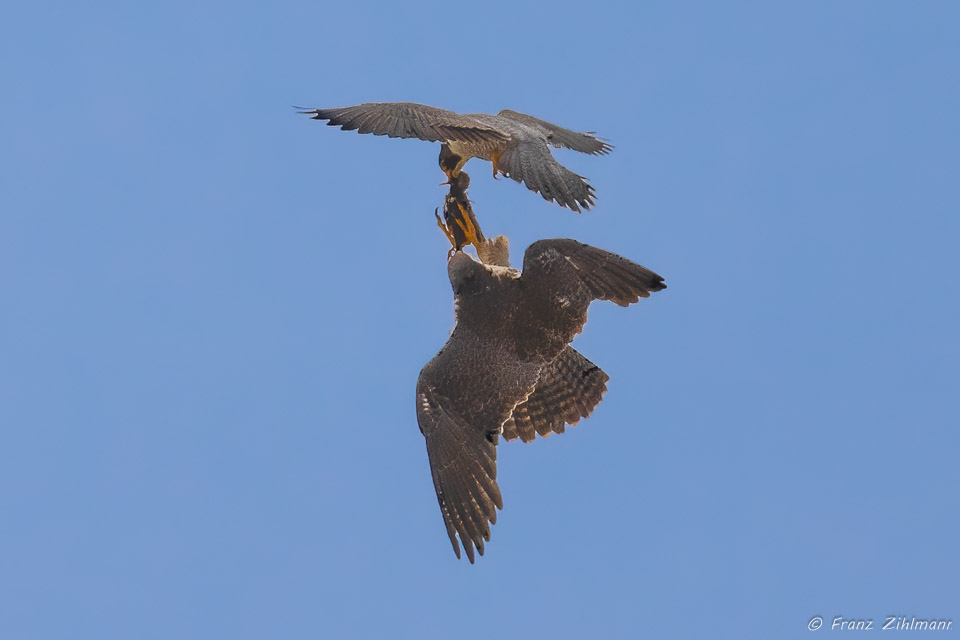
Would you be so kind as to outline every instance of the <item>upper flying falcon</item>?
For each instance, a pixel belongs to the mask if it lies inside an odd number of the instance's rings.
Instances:
[[[300,111],[318,120],[327,120],[329,126],[339,126],[343,129],[392,137],[413,138],[442,143],[439,161],[441,168],[449,178],[455,178],[468,160],[475,157],[493,162],[493,175],[500,173],[522,183],[548,200],[578,212],[589,209],[594,203],[594,190],[585,179],[562,166],[552,156],[548,146],[568,148],[588,154],[607,154],[613,146],[589,132],[576,132],[515,111],[503,110],[496,115],[480,114],[460,114],[430,106],[413,103],[366,103],[356,106],[328,109],[314,109]]]

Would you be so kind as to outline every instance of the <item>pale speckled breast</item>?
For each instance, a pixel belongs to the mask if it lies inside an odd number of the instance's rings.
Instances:
[[[492,162],[493,152],[497,147],[496,142],[467,142],[451,141],[446,143],[451,151],[462,159],[461,165],[471,158],[478,158]]]

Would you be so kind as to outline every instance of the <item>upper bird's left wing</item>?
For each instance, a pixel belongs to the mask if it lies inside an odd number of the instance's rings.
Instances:
[[[542,357],[553,358],[581,331],[586,321],[587,308],[592,300],[609,300],[621,306],[626,306],[666,287],[661,276],[616,254],[569,239],[539,240],[529,246],[525,253],[520,283],[525,295],[520,326],[537,327],[543,339],[532,342]]]
[[[578,132],[561,127],[529,115],[506,109],[500,111],[498,115],[534,128],[542,132],[551,146],[568,148],[588,154],[606,154],[614,147],[603,139],[597,138],[593,132]]]
[[[490,541],[490,525],[496,522],[498,509],[503,507],[502,498],[496,480],[496,446],[498,434],[467,423],[448,406],[449,401],[438,396],[422,378],[417,384],[417,416],[420,429],[424,436],[434,484],[447,532],[456,554],[460,559],[460,546],[457,540],[457,534],[471,563],[475,561],[474,548],[483,556],[485,540]]]
[[[307,109],[299,112],[318,120],[327,120],[328,126],[339,126],[344,130],[356,130],[360,133],[369,133],[397,138],[416,138],[427,141],[442,142],[456,141],[463,142],[503,142],[508,138],[502,133],[467,116],[431,106],[413,103],[365,103],[360,105],[341,108],[323,109]]]

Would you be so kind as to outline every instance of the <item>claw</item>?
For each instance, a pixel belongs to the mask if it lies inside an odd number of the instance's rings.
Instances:
[[[453,234],[444,223],[440,216],[439,217],[438,209],[435,209],[435,215],[438,228],[439,227],[453,247],[451,250],[451,254],[456,251],[456,246],[457,244]]]
[[[499,165],[499,161],[501,154],[501,152],[495,150],[492,154],[491,160],[493,167],[493,178],[496,179],[498,178],[498,173],[500,173]]]

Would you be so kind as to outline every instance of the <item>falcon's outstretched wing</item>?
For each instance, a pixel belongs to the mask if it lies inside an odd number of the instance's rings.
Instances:
[[[568,345],[557,358],[543,369],[534,391],[527,400],[515,407],[510,418],[503,426],[503,438],[509,441],[518,437],[525,442],[534,441],[536,434],[547,437],[551,432],[564,433],[565,424],[575,425],[581,419],[589,416],[602,399],[609,376],[577,351]]]
[[[500,111],[498,115],[534,128],[542,132],[551,146],[568,148],[588,154],[608,154],[613,146],[604,140],[596,137],[593,132],[578,132],[561,127],[529,115],[505,109]]]
[[[651,293],[666,288],[661,276],[618,255],[569,239],[554,239],[536,241],[526,249],[520,282],[525,298],[520,326],[536,328],[538,338],[529,340],[532,351],[550,361],[564,349],[582,329],[586,321],[588,305],[594,300],[610,300],[621,306],[626,306]]]
[[[497,431],[487,431],[467,424],[444,408],[444,400],[438,397],[421,379],[417,386],[417,412],[418,422],[425,439],[434,484],[447,532],[456,554],[460,559],[460,547],[457,540],[457,534],[471,563],[475,561],[474,548],[483,556],[485,540],[490,541],[490,525],[496,522],[498,508],[503,509],[502,498],[496,480],[496,457]]]
[[[506,146],[497,162],[498,169],[514,180],[525,184],[529,189],[539,193],[548,201],[555,201],[560,205],[579,213],[581,209],[588,210],[594,203],[593,187],[582,177],[567,169],[554,159],[544,138],[520,141]]]
[[[369,133],[397,138],[416,138],[427,141],[442,142],[456,141],[463,142],[503,142],[508,138],[502,133],[467,116],[431,106],[413,103],[367,103],[355,106],[329,109],[306,109],[299,112],[318,120],[328,120],[328,126],[339,126],[344,130],[356,130],[360,133]]]

